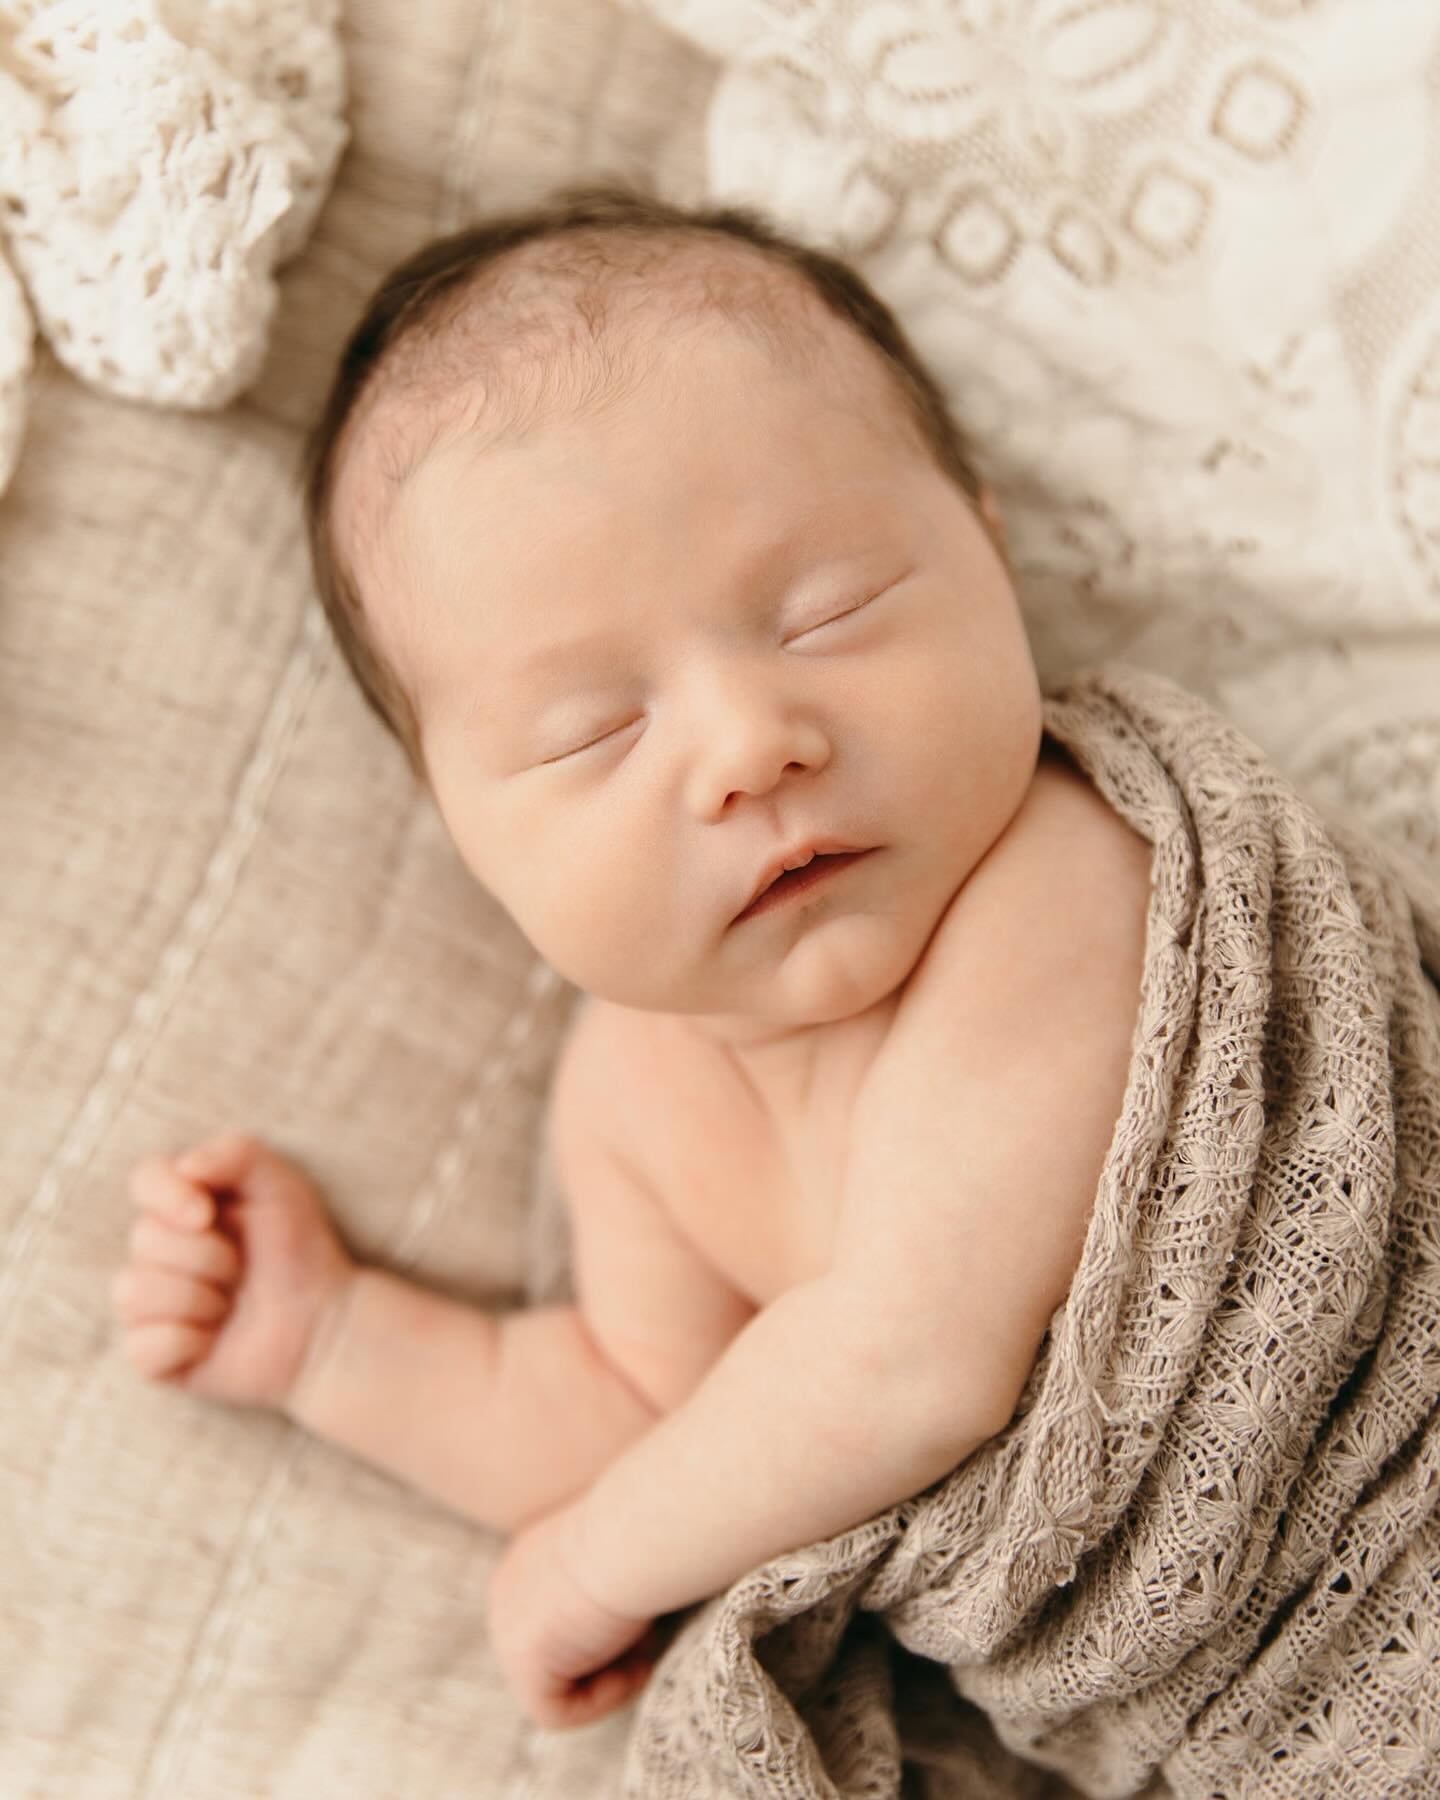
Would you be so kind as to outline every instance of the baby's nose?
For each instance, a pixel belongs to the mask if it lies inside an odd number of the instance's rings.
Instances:
[[[719,816],[733,795],[764,797],[788,775],[795,776],[820,769],[830,758],[829,740],[819,726],[774,707],[751,707],[714,715],[702,736],[701,722],[697,720],[697,742],[692,769],[692,804],[699,817]]]

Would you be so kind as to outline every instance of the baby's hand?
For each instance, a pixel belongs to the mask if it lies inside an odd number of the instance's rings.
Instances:
[[[283,1407],[324,1328],[344,1302],[356,1265],[330,1223],[326,1204],[310,1181],[292,1164],[248,1135],[228,1134],[175,1157],[150,1156],[131,1167],[128,1190],[140,1213],[129,1236],[129,1259],[112,1284],[112,1302],[124,1334],[123,1351],[139,1373],[211,1399]]]

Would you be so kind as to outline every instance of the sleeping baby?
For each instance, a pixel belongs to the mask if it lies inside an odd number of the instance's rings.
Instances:
[[[437,806],[462,860],[582,998],[555,1070],[546,1131],[572,1234],[575,1303],[488,1314],[353,1258],[311,1179],[257,1136],[235,1132],[135,1165],[128,1183],[137,1214],[113,1297],[127,1358],[142,1375],[212,1399],[271,1407],[510,1539],[489,1587],[490,1639],[519,1700],[540,1724],[584,1725],[625,1702],[645,1683],[662,1643],[656,1620],[930,1486],[1005,1428],[1076,1268],[1124,1090],[1140,995],[1152,851],[1049,733],[994,505],[936,386],[887,309],[849,268],[734,209],[687,211],[611,189],[585,189],[427,245],[385,280],[351,339],[310,447],[307,509],[318,586],[348,665]]]

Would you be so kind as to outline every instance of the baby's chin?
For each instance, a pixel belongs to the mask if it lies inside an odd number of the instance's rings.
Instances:
[[[930,932],[893,915],[845,913],[776,934],[771,945],[755,945],[747,956],[691,991],[673,990],[658,1010],[702,1016],[737,1043],[747,1036],[762,1040],[782,1029],[800,1030],[838,1024],[891,1001],[902,990],[925,948]],[[764,918],[750,922],[763,928]]]
[[[892,943],[883,947],[889,954],[856,955],[830,960],[814,954],[806,965],[802,951],[799,966],[789,969],[760,1003],[760,1016],[799,1026],[835,1025],[868,1012],[899,997],[919,956],[902,954],[903,947]]]

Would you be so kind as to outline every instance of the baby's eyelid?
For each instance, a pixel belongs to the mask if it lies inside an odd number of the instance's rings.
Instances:
[[[802,629],[796,636],[804,636],[810,631],[820,629],[827,625],[837,622],[865,608],[895,584],[888,583],[883,587],[869,594],[857,602],[828,617]]]
[[[570,759],[604,743],[626,729],[636,721],[632,719],[568,750],[543,760],[540,766],[546,766]]]

